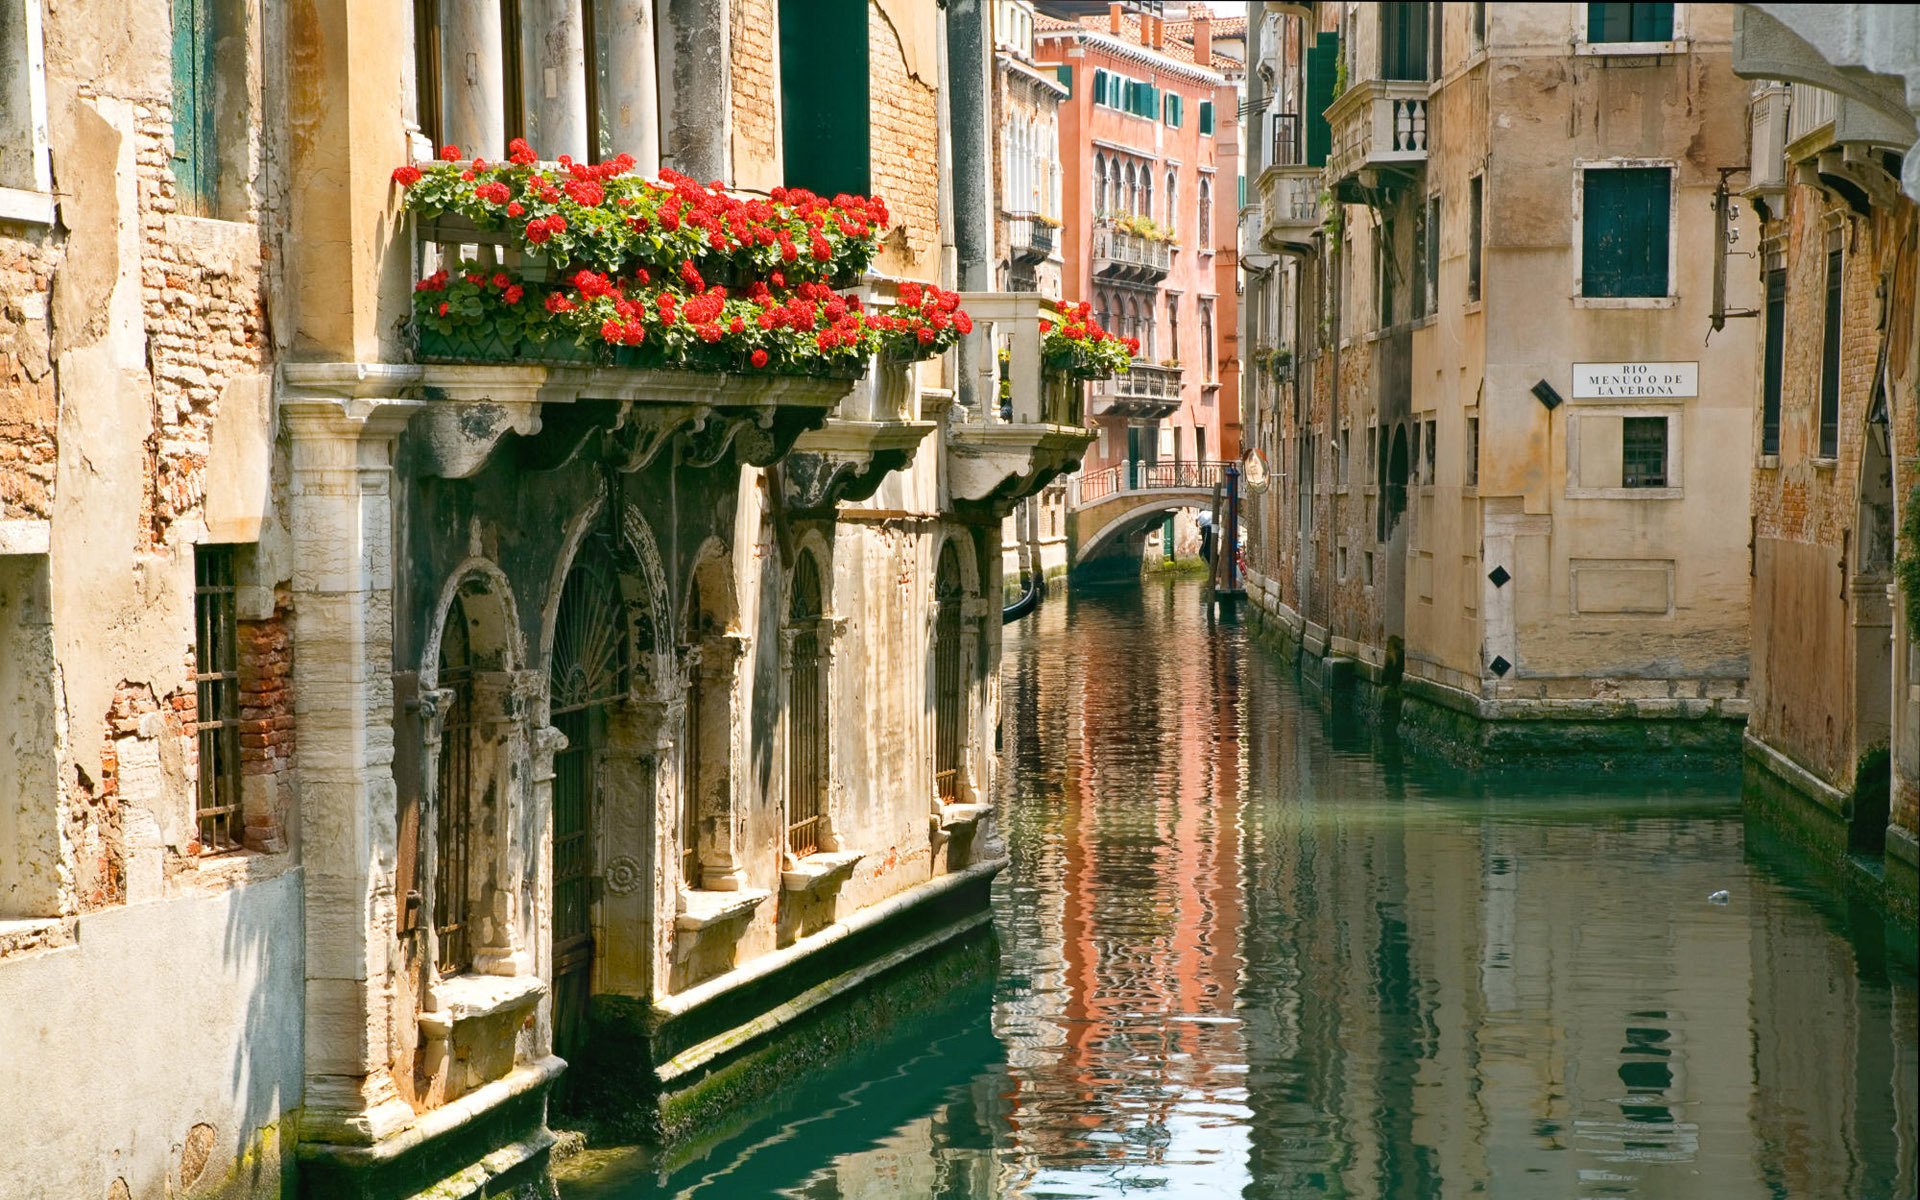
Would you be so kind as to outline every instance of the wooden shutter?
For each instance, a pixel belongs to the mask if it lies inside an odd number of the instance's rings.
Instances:
[[[1073,69],[1071,65],[1061,64],[1055,67],[1056,78],[1060,85],[1067,89],[1070,96],[1072,92],[1073,82]]]
[[[1763,400],[1761,454],[1773,455],[1779,452],[1784,363],[1784,335],[1786,288],[1786,271],[1779,266],[1768,270],[1765,277]]]
[[[1669,168],[1588,169],[1583,180],[1583,295],[1590,297],[1667,296],[1671,173]]]
[[[172,54],[174,150],[171,164],[176,180],[176,201],[181,212],[200,214],[209,213],[216,180],[214,149],[214,105],[216,94],[213,51],[215,32],[212,23],[211,0],[172,0]]]
[[[1214,131],[1214,105],[1212,101],[1202,101],[1199,106],[1199,132],[1204,135],[1212,135]]]
[[[865,195],[872,190],[867,10],[864,0],[779,0],[779,42],[785,178],[787,185],[804,187],[824,196],[846,193]]]
[[[1334,100],[1333,92],[1339,55],[1339,38],[1337,33],[1321,32],[1315,44],[1307,49],[1305,144],[1305,165],[1324,167],[1330,151],[1330,128],[1323,113]]]
[[[1609,42],[1649,42],[1672,40],[1674,21],[1674,5],[1670,3],[1595,3],[1588,5],[1588,41],[1592,43]]]

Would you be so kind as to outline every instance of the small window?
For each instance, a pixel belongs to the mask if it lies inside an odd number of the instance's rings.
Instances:
[[[1673,37],[1675,4],[1670,3],[1589,3],[1588,8],[1587,39],[1589,43],[1647,42],[1670,42]]]
[[[1056,80],[1071,96],[1073,83],[1073,67],[1068,64],[1060,64],[1055,67]]]
[[[1337,478],[1340,486],[1345,487],[1350,483],[1350,430],[1344,427],[1339,430],[1337,437],[1337,451],[1338,455]]]
[[[1477,416],[1467,417],[1467,437],[1465,466],[1465,482],[1467,487],[1476,487],[1478,482],[1480,449],[1480,422]]]
[[[1430,486],[1437,483],[1436,461],[1437,457],[1437,419],[1430,419],[1425,423],[1426,429],[1422,475],[1423,482]]]
[[[1829,460],[1837,457],[1840,401],[1840,368],[1842,325],[1843,252],[1838,230],[1829,234],[1825,286],[1825,301],[1822,329],[1822,349],[1819,404],[1818,457]]]
[[[1380,78],[1393,81],[1424,81],[1429,78],[1428,69],[1430,4],[1417,0],[1393,0],[1378,6],[1380,18]]]
[[[40,5],[32,0],[7,0],[0,4],[0,188],[45,193],[51,188],[47,143]],[[51,210],[44,213],[50,222]]]
[[[1476,2],[1471,5],[1471,14],[1470,27],[1472,42],[1472,47],[1476,50],[1483,48],[1486,42],[1486,27],[1487,5],[1482,2]]]
[[[1173,128],[1181,127],[1183,119],[1183,97],[1178,94],[1169,93],[1164,97],[1164,113],[1163,118],[1166,125]]]
[[[1423,274],[1421,291],[1422,317],[1438,311],[1438,280],[1440,264],[1441,202],[1438,195],[1428,197],[1421,233],[1422,268]]]
[[[1199,132],[1203,135],[1210,136],[1214,134],[1215,128],[1214,103],[1208,99],[1199,103]]]
[[[1469,181],[1469,238],[1467,296],[1468,302],[1478,302],[1481,298],[1482,284],[1483,190],[1484,176],[1475,175]]]
[[[1425,422],[1412,422],[1412,484],[1419,485],[1428,482],[1424,474],[1425,457],[1423,449]]]
[[[1213,235],[1212,210],[1212,182],[1210,178],[1202,176],[1199,187],[1198,212],[1198,239],[1200,252],[1209,254],[1212,250]]]
[[[1625,488],[1663,488],[1668,486],[1668,418],[1663,416],[1623,418],[1622,427],[1622,483]]]
[[[1779,454],[1784,358],[1784,336],[1786,285],[1785,267],[1772,267],[1766,271],[1765,285],[1764,322],[1763,400],[1761,430],[1761,454],[1770,456]]]
[[[198,838],[202,853],[217,853],[238,848],[242,833],[238,640],[233,547],[229,545],[202,545],[195,549],[195,675],[197,711],[198,787],[197,806]]]
[[[1585,170],[1583,179],[1582,294],[1587,297],[1662,297],[1670,295],[1669,270],[1669,236],[1672,169],[1667,167],[1607,168]]]
[[[872,190],[870,119],[870,73],[868,69],[868,13],[865,5],[798,0],[780,0],[779,43],[782,144],[786,185],[807,188],[824,197],[844,193],[865,195]]]

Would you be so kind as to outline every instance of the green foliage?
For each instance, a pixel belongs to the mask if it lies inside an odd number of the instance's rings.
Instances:
[[[1909,630],[1920,630],[1920,487],[1916,487],[1907,497],[1899,530],[1898,547],[1894,568],[1903,596]]]

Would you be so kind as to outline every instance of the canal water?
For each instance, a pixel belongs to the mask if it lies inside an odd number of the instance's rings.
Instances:
[[[694,1160],[665,1172],[628,1159],[566,1189],[570,1200],[652,1197],[1399,1197],[1912,1198],[1920,1152],[1920,1028],[1913,940],[1847,900],[1742,814],[1736,780],[1472,777],[1408,757],[1321,705],[1238,626],[1209,624],[1196,585],[1167,583],[1071,594],[1006,630],[1003,828],[1012,856],[995,892],[1001,959],[998,980],[885,1037]]]

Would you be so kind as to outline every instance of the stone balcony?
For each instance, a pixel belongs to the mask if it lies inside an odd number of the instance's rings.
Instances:
[[[1324,182],[1321,168],[1302,165],[1277,165],[1267,167],[1259,177],[1258,185],[1261,207],[1260,245],[1266,250],[1283,253],[1306,253],[1311,251],[1324,219],[1321,198]]]
[[[1428,82],[1369,79],[1354,83],[1326,109],[1332,143],[1325,174],[1343,200],[1364,203],[1365,193],[1405,180],[1424,168],[1427,156]]]
[[[1013,212],[1004,214],[1010,256],[1017,262],[1030,265],[1044,262],[1053,255],[1057,240],[1057,226],[1038,214],[1027,212]]]
[[[1090,415],[1097,417],[1120,417],[1144,419],[1161,419],[1171,415],[1181,404],[1182,368],[1165,367],[1136,359],[1129,372],[1093,384],[1090,400]]]
[[[1012,395],[1005,405],[986,399],[972,407],[955,407],[948,433],[947,482],[953,501],[999,510],[1039,491],[1057,477],[1077,467],[1094,434],[1086,428],[1081,384],[1060,373],[1048,372],[1042,358],[1040,320],[1062,321],[1051,303],[1032,293],[962,292],[962,306],[974,320],[971,360],[980,372],[975,392],[984,399],[998,394],[998,347],[1009,350],[1008,376]]]
[[[1157,283],[1168,275],[1171,269],[1173,247],[1170,242],[1148,238],[1122,229],[1109,217],[1096,218],[1092,238],[1090,255],[1093,274],[1098,278],[1119,282],[1146,285]]]

